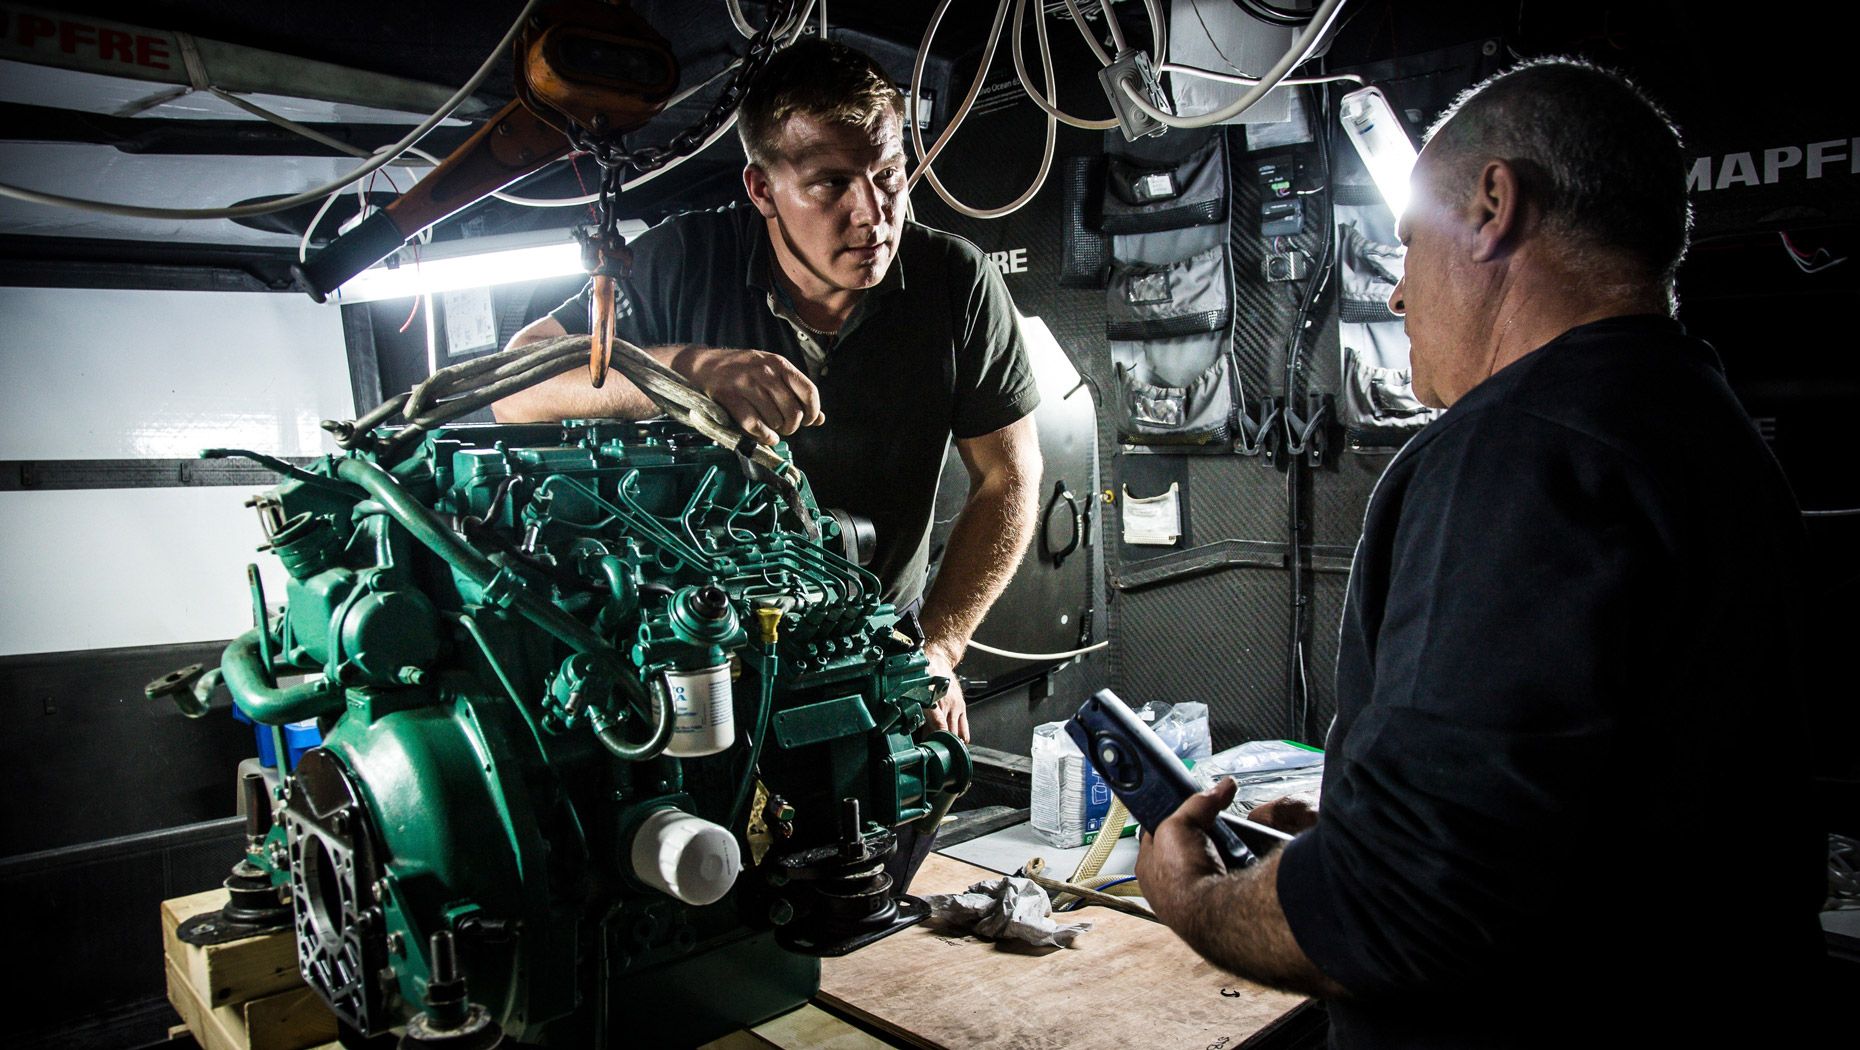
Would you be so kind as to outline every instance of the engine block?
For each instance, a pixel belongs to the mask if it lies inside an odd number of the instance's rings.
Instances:
[[[301,972],[350,1029],[368,1035],[411,1026],[409,1035],[490,1026],[526,1043],[561,1046],[689,1045],[796,1005],[815,991],[819,956],[840,953],[917,920],[922,909],[883,873],[896,828],[918,821],[932,827],[970,778],[967,751],[951,734],[921,732],[943,682],[928,675],[915,622],[882,601],[878,579],[857,564],[858,524],[819,508],[798,471],[773,475],[675,424],[458,425],[431,432],[411,455],[389,464],[364,451],[320,461],[256,500],[271,548],[289,573],[283,610],[229,646],[221,670],[238,706],[262,724],[318,719],[326,736],[284,781],[275,826],[254,842],[247,862],[290,893]]]

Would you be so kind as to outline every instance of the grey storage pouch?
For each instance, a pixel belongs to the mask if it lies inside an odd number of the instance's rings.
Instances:
[[[1113,340],[1158,339],[1226,330],[1230,319],[1226,246],[1218,246],[1176,262],[1158,266],[1113,261],[1107,291],[1106,335]]]
[[[1348,345],[1343,348],[1344,392],[1347,406],[1360,420],[1397,423],[1429,415],[1434,411],[1419,401],[1413,392],[1411,370],[1406,367],[1391,367],[1374,363],[1385,358],[1376,351],[1373,338],[1367,350]]]
[[[1403,272],[1404,253],[1396,243],[1392,218],[1373,185],[1342,183],[1334,188],[1339,284],[1339,337],[1342,371],[1337,411],[1350,450],[1369,453],[1393,451],[1440,414],[1417,400],[1412,389],[1409,343],[1400,317],[1390,310],[1387,302]]]
[[[1210,133],[1200,137],[1168,135],[1161,139],[1177,141],[1140,140],[1136,143],[1123,143],[1119,133],[1109,133],[1119,141],[1107,143],[1108,159],[1100,227],[1107,234],[1135,234],[1221,223],[1227,215],[1226,161],[1223,135]]]
[[[1347,323],[1368,324],[1397,322],[1401,319],[1389,309],[1389,299],[1403,272],[1405,254],[1401,246],[1371,239],[1352,221],[1338,223],[1338,257],[1341,262],[1340,319]],[[1338,206],[1339,214],[1350,209],[1346,206]]]
[[[1233,404],[1232,359],[1225,350],[1228,337],[1226,330],[1157,340],[1128,341],[1112,340],[1110,349],[1117,381],[1115,410],[1120,441],[1132,444],[1197,445],[1227,441],[1231,433]]]

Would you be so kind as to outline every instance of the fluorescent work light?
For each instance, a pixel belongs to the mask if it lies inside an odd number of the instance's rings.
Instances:
[[[375,265],[338,287],[332,301],[352,304],[572,275],[584,272],[579,247],[560,230],[547,232],[544,244],[535,234],[485,238],[449,244],[438,250],[424,250],[416,264],[405,249],[392,258],[398,265]],[[622,235],[634,236],[648,228],[642,221],[620,222]],[[445,249],[456,246],[460,254],[446,254]]]
[[[1343,95],[1339,111],[1345,130],[1394,216],[1399,219],[1408,202],[1410,175],[1418,154],[1383,93],[1376,87],[1366,87]]]

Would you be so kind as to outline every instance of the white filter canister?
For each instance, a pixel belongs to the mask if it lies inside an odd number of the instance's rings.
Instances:
[[[714,903],[730,891],[741,869],[741,858],[735,838],[721,826],[681,811],[668,808],[651,813],[642,823],[631,845],[631,860],[635,876],[648,885],[686,903],[699,906]]]
[[[665,676],[674,711],[674,729],[665,753],[681,758],[700,757],[719,753],[729,748],[735,739],[732,692],[727,663],[694,671],[671,671]]]

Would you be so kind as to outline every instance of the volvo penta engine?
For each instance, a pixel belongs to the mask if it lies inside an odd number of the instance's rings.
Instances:
[[[326,735],[282,784],[275,822],[241,865],[248,877],[288,890],[302,974],[352,1031],[368,1035],[406,1027],[408,1042],[481,1029],[548,1046],[689,1045],[790,1008],[815,992],[819,956],[841,953],[922,918],[922,905],[883,874],[898,826],[938,820],[969,780],[968,754],[953,735],[920,732],[943,681],[929,677],[915,625],[882,600],[877,579],[856,563],[854,522],[819,509],[799,472],[771,473],[673,423],[447,426],[391,465],[365,450],[317,462],[257,501],[271,548],[289,573],[285,610],[229,646],[221,670],[239,708],[262,724],[318,719]]]

